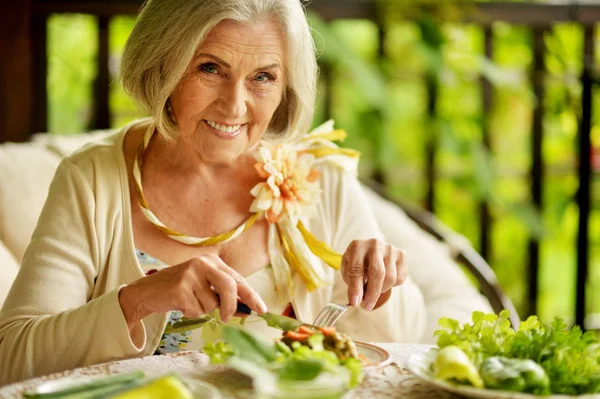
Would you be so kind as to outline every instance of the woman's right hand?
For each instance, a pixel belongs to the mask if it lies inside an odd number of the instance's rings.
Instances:
[[[260,315],[267,311],[266,305],[258,293],[250,287],[242,276],[226,264],[216,255],[208,254],[200,257],[191,259],[181,264],[168,267],[140,279],[122,288],[119,293],[119,301],[129,328],[130,333],[138,321],[153,313],[163,313],[174,310],[179,310],[187,317],[197,317],[210,312],[219,307],[222,320],[227,321],[236,311],[238,299]]]

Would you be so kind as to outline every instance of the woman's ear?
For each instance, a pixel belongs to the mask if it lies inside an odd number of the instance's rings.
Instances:
[[[174,124],[177,124],[176,120],[170,101],[170,99],[167,99],[165,106],[166,110],[168,116]]]

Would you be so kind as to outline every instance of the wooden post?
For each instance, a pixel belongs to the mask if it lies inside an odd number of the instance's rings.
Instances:
[[[577,202],[579,209],[578,233],[577,242],[577,267],[575,323],[584,328],[586,309],[586,291],[589,263],[589,227],[590,215],[591,153],[592,99],[592,72],[594,56],[594,25],[584,27],[584,65],[581,79],[582,87],[582,113],[580,121],[578,137],[579,157],[578,167],[579,183],[577,194]]]
[[[32,127],[32,133],[39,132],[48,132],[48,86],[47,82],[48,76],[47,30],[48,14],[43,12],[34,12],[32,16],[33,25],[32,34],[32,65],[33,99],[34,101],[32,109],[33,114]]]
[[[480,255],[489,262],[491,255],[491,236],[492,220],[487,199],[479,203],[480,225]],[[483,130],[482,139],[484,148],[491,152],[490,125],[489,121],[491,117],[493,90],[491,83],[487,78],[481,78],[482,92],[482,96]],[[487,58],[492,59],[493,55],[493,32],[491,27],[485,27],[484,32],[485,54]]]
[[[0,66],[0,142],[13,141],[18,142],[27,141],[32,130],[32,124],[35,118],[32,111],[34,86],[31,80],[32,62],[32,56],[31,33],[32,29],[31,16],[31,0],[20,0],[3,3],[2,10],[0,14],[0,52],[2,59]]]
[[[538,212],[542,212],[543,202],[543,191],[542,193],[544,169],[542,153],[543,143],[543,124],[544,106],[543,102],[545,94],[544,85],[545,68],[544,63],[545,48],[544,41],[544,37],[545,29],[536,27],[533,31],[533,52],[534,56],[533,69],[533,89],[537,103],[533,113],[533,119],[531,149],[532,162],[530,171],[531,187],[531,194],[533,205]],[[539,239],[535,238],[530,238],[529,246],[528,283],[529,285],[527,294],[528,314],[532,315],[537,313],[538,298],[539,286],[538,288],[540,246]]]
[[[97,68],[97,76],[94,82],[94,96],[93,100],[94,108],[94,115],[91,127],[93,129],[106,129],[110,127],[111,119],[109,105],[109,87],[110,83],[109,64],[109,17],[103,16],[99,16],[97,21],[98,25],[98,45]]]
[[[385,111],[379,107],[376,111],[379,131],[378,133],[379,137],[377,141],[377,146],[376,151],[378,152],[382,151],[383,147],[389,144],[385,142],[385,137],[387,136],[386,127],[384,122],[385,118]],[[385,58],[385,48],[386,32],[384,26],[384,21],[378,21],[378,40],[379,44],[378,51],[378,58],[379,62],[383,62]],[[372,176],[373,180],[380,184],[385,188],[386,186],[387,179],[384,168],[382,167],[381,160],[381,156],[378,154],[377,158],[379,159]]]
[[[437,126],[437,107],[438,91],[437,78],[431,70],[426,77],[426,84],[428,95],[428,104],[427,108],[429,121],[429,126],[428,137],[425,146],[425,179],[427,183],[425,202],[426,209],[435,214],[436,184],[437,176],[436,155],[438,151],[439,141]]]

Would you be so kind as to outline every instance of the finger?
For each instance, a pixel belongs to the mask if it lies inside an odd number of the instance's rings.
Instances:
[[[398,271],[396,259],[397,259],[397,250],[391,245],[387,244],[385,247],[384,265],[385,269],[385,276],[382,287],[381,292],[386,292],[395,286],[397,282]]]
[[[365,247],[356,241],[350,244],[343,257],[343,263],[345,266],[342,272],[344,280],[348,285],[348,300],[351,306],[358,307],[363,300],[364,290],[363,290],[365,275],[365,267],[364,263],[365,259]]]
[[[230,267],[223,263],[224,264],[218,266],[219,269],[231,276],[237,284],[237,294],[241,302],[246,305],[255,312],[260,315],[264,314],[267,310],[267,307],[262,298],[247,282],[247,280],[236,271]]]
[[[179,288],[177,290],[178,295],[175,297],[174,308],[181,311],[184,317],[198,317],[210,312],[212,310],[210,306],[215,307],[216,302],[213,298],[213,303],[210,302],[210,298],[206,298],[206,292],[208,291],[212,292],[208,286],[203,286],[197,274],[189,267],[184,274],[183,277],[184,284],[179,284]],[[202,299],[206,300],[204,304],[202,303]]]
[[[237,305],[237,285],[234,279],[229,275],[216,267],[208,270],[206,274],[207,281],[213,288],[215,292],[219,294],[220,310],[220,316],[223,321],[228,321],[231,316],[235,313]]]
[[[353,243],[351,243],[346,250],[343,255],[342,258],[340,271],[344,282],[348,285],[348,281],[347,276],[350,260],[350,258],[353,254],[353,248],[352,250]]]
[[[241,302],[246,305],[255,312],[260,315],[264,314],[267,310],[267,306],[262,298],[247,282],[243,277],[238,274],[235,279],[237,283],[237,294],[239,297]]]
[[[386,272],[383,259],[384,255],[380,244],[371,245],[371,246],[366,258],[367,262],[367,275],[368,279],[367,286],[367,290],[364,299],[364,308],[371,311],[374,307],[382,291],[382,288]]]
[[[194,285],[194,294],[203,312],[202,314],[207,314],[219,307],[219,300],[216,294],[205,280],[202,280]]]
[[[197,294],[195,290],[194,290],[186,294],[183,295],[180,301],[180,305],[176,306],[176,310],[180,310],[184,317],[199,317],[207,313],[204,308],[199,298],[202,294]]]
[[[403,250],[398,250],[397,253],[396,264],[397,274],[395,286],[401,285],[405,282],[408,277],[409,273],[409,269],[405,261],[405,254]]]

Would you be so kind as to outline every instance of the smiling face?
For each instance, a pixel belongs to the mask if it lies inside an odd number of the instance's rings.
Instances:
[[[170,98],[173,116],[179,128],[178,140],[194,149],[203,162],[213,164],[230,164],[261,139],[282,99],[285,86],[285,68],[284,61],[285,47],[283,35],[278,25],[272,20],[257,24],[250,24],[225,20],[212,29],[200,46],[184,77]]]

